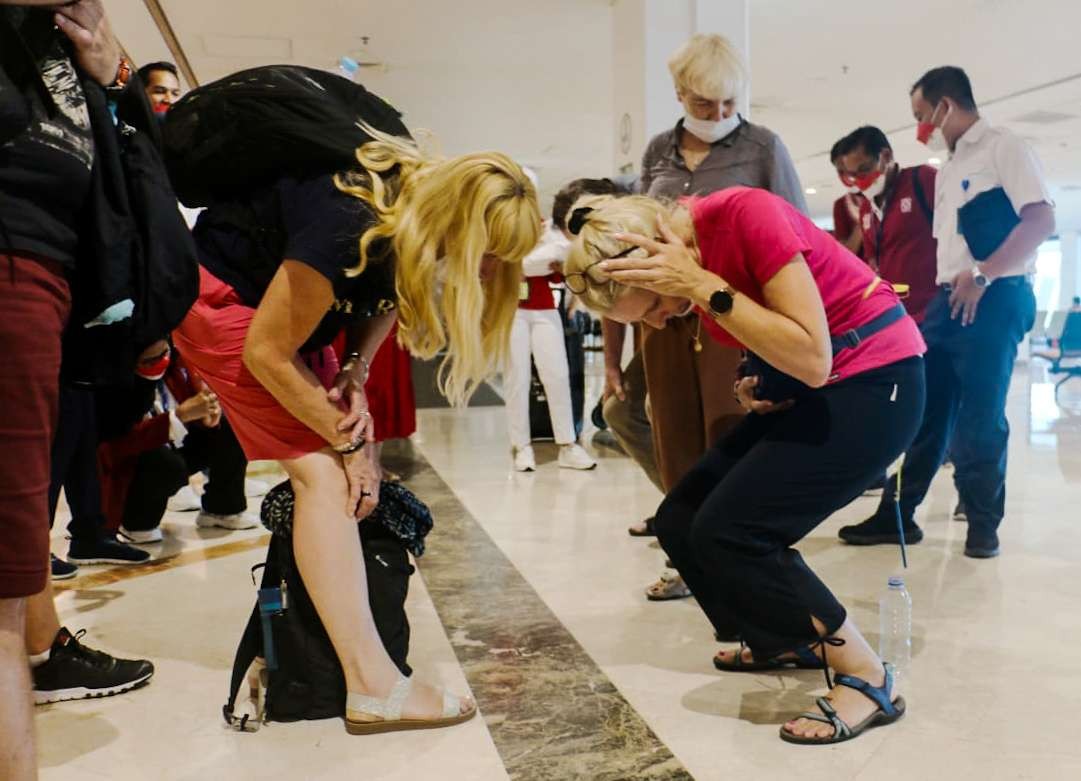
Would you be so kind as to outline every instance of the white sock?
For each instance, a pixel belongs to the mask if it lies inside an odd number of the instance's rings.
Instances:
[[[50,648],[43,652],[38,654],[30,654],[28,655],[31,668],[36,668],[50,660],[51,654],[51,648]]]

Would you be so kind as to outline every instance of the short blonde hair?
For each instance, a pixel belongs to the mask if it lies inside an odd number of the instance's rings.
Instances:
[[[622,297],[633,288],[609,279],[602,284],[597,281],[605,275],[593,266],[599,262],[613,257],[635,245],[613,238],[616,233],[633,233],[648,236],[656,236],[658,232],[658,219],[665,219],[674,232],[690,243],[694,243],[694,229],[690,214],[685,206],[644,196],[618,196],[603,195],[581,197],[573,206],[571,213],[580,208],[591,209],[582,221],[582,227],[573,242],[564,266],[564,274],[587,274],[585,291],[577,295],[587,307],[602,315],[609,313]],[[645,249],[638,249],[631,253],[645,255]]]
[[[358,265],[346,272],[354,276],[381,257],[380,247],[389,243],[394,257],[400,343],[413,354],[427,360],[446,350],[439,374],[439,389],[455,406],[465,403],[481,381],[493,375],[505,361],[514,314],[517,309],[521,262],[540,238],[541,220],[535,187],[521,168],[508,157],[493,151],[442,159],[425,153],[410,141],[367,130],[376,139],[356,151],[362,171],[338,176],[337,187],[363,201],[376,214],[377,222],[360,237]],[[488,279],[481,281],[482,260],[487,253],[502,260]],[[437,293],[439,280],[444,280],[442,296]]]
[[[676,51],[669,60],[668,65],[677,91],[681,93],[692,93],[708,100],[728,101],[742,97],[746,83],[746,67],[742,57],[735,47],[725,37],[715,34],[696,34]]]

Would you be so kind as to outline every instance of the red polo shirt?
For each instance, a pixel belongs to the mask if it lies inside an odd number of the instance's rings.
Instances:
[[[864,245],[864,258],[873,264],[876,258],[878,271],[882,278],[892,283],[901,283],[910,285],[910,292],[903,302],[910,315],[918,322],[922,322],[926,308],[937,293],[937,244],[932,231],[936,168],[924,165],[901,169],[886,201],[882,221],[875,215],[868,200],[861,198],[861,215]],[[917,177],[922,188],[926,210],[917,196],[915,184]]]
[[[834,201],[833,208],[834,236],[839,242],[844,243],[847,238],[852,234],[855,224],[846,202],[851,196],[847,194]],[[863,259],[864,255],[862,247],[855,254]],[[857,196],[857,200],[861,202],[867,200]]]
[[[521,290],[519,298],[519,308],[525,310],[550,310],[556,308],[555,300],[550,285],[562,282],[562,276],[558,274],[552,274],[547,276],[540,276],[524,277],[521,283]]]

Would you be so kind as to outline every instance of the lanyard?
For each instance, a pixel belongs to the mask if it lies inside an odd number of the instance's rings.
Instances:
[[[874,245],[876,267],[880,269],[881,253],[881,249],[885,224],[892,198],[892,187],[890,192],[884,196],[881,212],[881,218],[878,218],[873,202],[869,202],[871,216],[876,221],[875,232],[875,247]]]

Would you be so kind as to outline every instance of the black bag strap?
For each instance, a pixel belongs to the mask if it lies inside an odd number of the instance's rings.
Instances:
[[[228,701],[223,707],[223,716],[227,724],[233,724],[233,713],[237,697],[248,670],[255,659],[262,651],[262,632],[258,604],[255,604],[238,646],[233,664]]]
[[[920,179],[920,165],[912,169],[913,188],[916,199],[923,213],[929,224],[933,225],[933,211],[928,201]]]
[[[236,699],[245,680],[246,674],[256,657],[262,655],[263,651],[261,618],[257,601],[252,611],[237,648],[232,669],[228,701],[223,707],[223,716],[227,724],[232,725]],[[256,565],[251,568],[252,579],[254,584],[256,570],[263,569],[263,576],[261,586],[265,588],[272,572],[265,563]],[[268,560],[270,554],[268,549]]]

